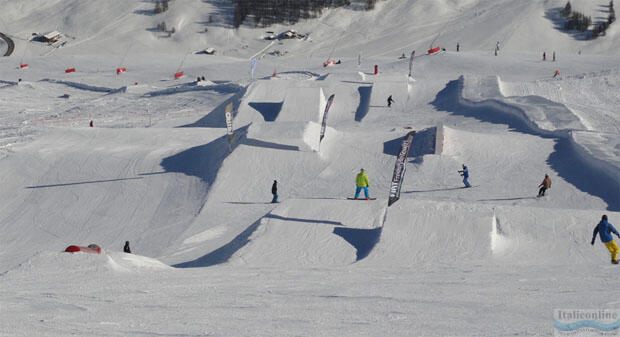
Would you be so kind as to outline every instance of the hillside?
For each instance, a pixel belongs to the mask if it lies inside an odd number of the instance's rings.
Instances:
[[[17,336],[152,336],[551,336],[555,308],[617,308],[620,296],[617,266],[611,265],[608,251],[599,240],[591,247],[592,230],[604,213],[618,229],[620,225],[620,120],[618,112],[620,77],[615,23],[599,40],[581,40],[556,28],[550,13],[564,5],[562,1],[382,1],[369,13],[350,7],[326,10],[321,17],[291,26],[254,27],[248,22],[236,31],[229,28],[231,7],[224,1],[173,0],[167,13],[153,15],[151,1],[23,1],[0,0],[0,30],[16,41],[15,53],[0,60],[0,285],[2,334]],[[389,188],[402,137],[415,130],[399,201],[387,207]],[[372,201],[352,201],[356,176],[362,167],[369,174]],[[59,48],[28,40],[33,32],[62,31],[66,43]],[[308,36],[302,40],[266,41],[266,31],[279,32],[292,28]],[[104,248],[100,255],[62,253],[66,246],[94,243]],[[577,2],[574,8],[600,16],[606,3]],[[231,102],[235,140],[229,144],[224,111]],[[325,138],[318,142],[327,97],[336,95],[328,114]],[[467,164],[474,188],[465,189],[457,171]],[[546,173],[553,182],[545,197],[537,197],[538,186]],[[177,31],[169,37],[152,29],[162,21]],[[270,203],[272,181],[278,180],[280,203]],[[407,78],[410,51],[416,50],[412,78]],[[431,44],[447,48],[434,56],[425,54]],[[557,52],[557,61],[542,61],[542,52]],[[133,254],[121,253],[125,241],[130,241]],[[208,47],[216,48],[214,56],[196,53]],[[340,64],[323,67],[326,59],[341,60]],[[250,61],[254,56],[258,62],[252,79]],[[492,54],[498,40],[502,44],[498,56]],[[390,108],[385,105],[389,94],[396,100]]]

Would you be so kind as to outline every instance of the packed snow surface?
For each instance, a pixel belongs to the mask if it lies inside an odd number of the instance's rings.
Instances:
[[[591,247],[591,233],[603,214],[620,229],[620,72],[618,22],[611,25],[605,36],[592,40],[562,30],[558,13],[565,3],[558,0],[379,1],[373,11],[362,11],[356,3],[289,26],[255,27],[250,17],[240,29],[231,29],[232,4],[213,0],[174,0],[164,14],[153,14],[154,3],[145,1],[0,0],[0,30],[15,42],[14,53],[0,60],[0,336],[552,336],[554,309],[620,309],[620,272],[599,240]],[[389,187],[402,138],[416,130],[398,202],[387,207]],[[599,21],[606,19],[608,1],[575,1],[572,6]],[[363,167],[369,176],[371,200],[353,201],[355,176]],[[292,27],[307,38],[267,42],[266,31],[281,32]],[[103,248],[102,254],[64,253],[66,246],[96,243]],[[50,45],[32,40],[32,33],[62,32],[62,42]],[[234,140],[229,142],[225,112],[232,103]],[[535,197],[545,173],[553,182],[545,197]],[[458,171],[467,164],[473,188],[465,189]],[[280,203],[271,203],[271,184],[277,179]],[[408,78],[410,51],[416,50],[412,78]],[[176,31],[169,35],[155,28],[162,22]],[[446,48],[436,55],[425,55],[434,46]],[[124,242],[129,240],[133,254],[122,253]],[[325,106],[330,95],[336,96],[326,116]],[[395,101],[389,109],[386,100],[391,94]],[[328,124],[320,141],[322,120]],[[211,46],[215,55],[200,53]],[[324,67],[326,60],[342,62]]]

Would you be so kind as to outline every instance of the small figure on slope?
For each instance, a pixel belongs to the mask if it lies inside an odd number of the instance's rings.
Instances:
[[[392,95],[390,95],[387,100],[387,103],[388,107],[391,107],[391,104],[396,101],[394,99],[393,101]]]
[[[551,180],[547,174],[545,174],[545,176],[543,180],[539,186],[537,186],[541,188],[540,189],[538,194],[538,198],[539,197],[545,196],[545,191],[550,188],[551,184]]]
[[[471,186],[468,181],[468,179],[469,175],[467,166],[464,164],[462,164],[462,166],[463,170],[459,170],[460,175],[463,176],[463,182],[466,188],[472,187]]]
[[[369,186],[369,180],[363,168],[362,168],[356,177],[356,190],[354,199],[358,199],[361,190],[363,189],[365,194],[366,200],[370,200],[368,188]]]
[[[126,241],[124,246],[123,251],[126,253],[131,253],[129,242],[130,241]]]
[[[613,239],[611,235],[612,232],[620,238],[620,235],[616,229],[608,221],[607,215],[603,215],[601,220],[595,228],[593,234],[591,244],[594,245],[597,233],[600,235],[601,242],[603,242],[609,251],[611,255],[611,264],[619,264],[618,256],[619,250],[618,246]]]
[[[546,61],[546,52],[543,52],[543,59],[541,60]]]
[[[277,182],[275,179],[272,186],[272,191],[273,197],[271,203],[277,203],[278,201],[277,186]]]

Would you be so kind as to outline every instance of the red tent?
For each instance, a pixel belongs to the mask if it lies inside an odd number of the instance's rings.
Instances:
[[[72,252],[70,253],[78,252],[82,252],[99,254],[101,253],[101,249],[98,245],[94,244],[90,244],[90,245],[86,247],[73,245],[69,246],[65,249],[65,252]]]
[[[440,51],[440,47],[436,47],[428,50],[428,54],[432,54]]]

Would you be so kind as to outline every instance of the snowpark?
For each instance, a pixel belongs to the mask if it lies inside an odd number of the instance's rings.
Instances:
[[[218,1],[174,0],[165,14],[153,15],[151,2],[16,1],[0,0],[0,30],[15,42],[13,54],[0,59],[0,336],[552,336],[555,309],[620,309],[620,267],[610,264],[609,252],[599,240],[591,246],[592,231],[604,213],[620,228],[620,71],[618,23],[612,24],[604,37],[583,41],[557,28],[552,16],[564,1],[380,1],[372,12],[357,10],[355,6],[325,10],[320,18],[302,21],[293,27],[307,36],[304,40],[265,41],[265,30],[284,31],[288,26],[230,28],[231,6]],[[390,185],[402,138],[415,130],[399,200],[388,208]],[[360,167],[369,174],[371,201],[351,201]],[[61,47],[30,41],[31,33],[54,30],[64,33],[66,44]],[[606,2],[574,1],[573,6],[595,17],[604,16]],[[102,254],[63,253],[68,245],[100,245]],[[234,142],[228,142],[225,110],[232,103]],[[537,198],[538,186],[547,173],[553,182],[545,197]],[[177,31],[168,38],[152,29],[163,20]],[[467,164],[473,188],[465,189],[457,171]],[[319,140],[325,105],[334,94],[323,140]],[[278,180],[280,203],[271,204],[271,183]],[[425,55],[432,43],[447,49],[435,55]],[[558,53],[557,61],[542,61],[542,51]],[[411,79],[406,57],[416,49]],[[130,241],[133,254],[122,253],[124,241]],[[215,56],[197,53],[207,47],[215,47]],[[492,51],[498,40],[502,47],[497,57]],[[326,59],[343,61],[324,68]],[[396,102],[386,107],[389,94]]]

